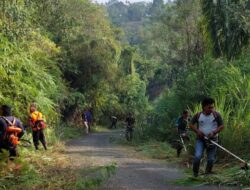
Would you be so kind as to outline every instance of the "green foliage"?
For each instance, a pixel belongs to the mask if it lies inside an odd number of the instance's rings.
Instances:
[[[1,35],[0,48],[0,59],[2,64],[0,65],[1,79],[1,102],[12,106],[16,115],[22,119],[26,118],[28,105],[33,102],[37,102],[42,112],[46,115],[51,113],[51,119],[56,119],[56,114],[54,110],[55,103],[58,99],[59,94],[62,89],[58,89],[64,84],[59,84],[60,77],[60,73],[57,69],[53,69],[56,65],[52,58],[50,61],[50,55],[45,52],[43,48],[49,51],[56,53],[58,51],[54,44],[47,44],[44,37],[44,43],[43,43],[37,39],[28,43],[24,42],[18,44],[20,45],[10,43],[7,38],[6,38]],[[50,62],[50,66],[44,63],[45,59]],[[51,73],[55,74],[59,78],[54,78]],[[36,43],[40,43],[40,47],[34,45]]]
[[[120,84],[120,103],[125,106],[123,106],[123,109],[125,113],[130,112],[134,113],[137,117],[141,116],[143,117],[149,108],[148,107],[148,101],[146,95],[145,97],[146,90],[146,86],[144,82],[140,80],[139,76],[136,74],[134,75],[128,75],[121,80],[119,86]]]
[[[123,117],[130,111],[135,113],[138,125],[145,116],[149,107],[146,95],[146,82],[141,79],[147,79],[147,73],[139,72],[133,62],[135,51],[131,51],[131,60],[120,53],[125,52],[130,48],[122,48],[121,44],[115,39],[119,37],[116,30],[112,28],[105,14],[105,10],[100,6],[93,4],[87,0],[52,0],[31,0],[27,1],[19,0],[8,1],[2,0],[0,4],[0,86],[1,90],[0,97],[2,104],[10,104],[14,110],[14,114],[26,123],[30,103],[36,102],[38,109],[45,115],[48,126],[46,130],[47,143],[51,146],[47,152],[35,152],[30,149],[21,149],[21,157],[11,164],[7,163],[7,153],[0,155],[1,159],[0,165],[1,169],[1,188],[12,189],[87,189],[96,187],[114,173],[116,166],[114,165],[97,168],[92,176],[83,175],[82,171],[71,168],[65,160],[56,154],[63,149],[63,143],[59,140],[75,137],[77,130],[79,135],[79,129],[60,126],[62,117],[65,122],[72,122],[71,126],[82,124],[81,116],[83,109],[90,106],[93,110],[96,123],[115,112]],[[129,11],[130,13],[137,14],[138,7]],[[131,72],[125,72],[125,68],[131,68]],[[145,61],[140,61],[141,66]],[[20,163],[20,168],[15,167]],[[53,150],[56,146],[57,151]]]
[[[148,12],[151,6],[151,4],[150,3],[142,2],[131,3],[127,4],[120,1],[115,0],[111,0],[106,4],[106,8],[110,19],[113,24],[117,27],[121,27],[126,35],[122,38],[122,42],[126,44],[128,43],[132,45],[136,45],[141,43],[140,31],[143,26],[144,23],[147,18],[149,13]]]
[[[64,140],[74,139],[82,137],[83,133],[84,135],[83,129],[79,128],[75,126],[70,126],[63,124],[61,124],[61,125],[55,128],[55,133],[54,135],[61,140],[62,140],[66,141]],[[80,132],[78,131],[82,131],[82,133]]]
[[[28,33],[30,32],[30,24],[29,20],[31,15],[30,15],[28,11],[25,7],[25,5],[23,1],[17,1],[9,0],[11,1],[4,0],[0,2],[0,8],[1,12],[0,17],[0,33],[2,33],[6,36],[7,36],[9,40],[14,41],[19,39],[23,37]]]
[[[212,51],[216,57],[225,56],[230,59],[235,57],[241,53],[243,47],[248,44],[249,36],[249,8],[247,8],[247,1],[220,0],[211,1],[201,0],[203,14],[206,20],[207,29],[210,35],[210,39],[213,45]]]
[[[248,142],[247,137],[249,131],[248,127],[249,123],[249,115],[248,111],[250,106],[249,102],[250,98],[249,89],[249,77],[244,75],[238,67],[233,62],[229,64],[224,59],[214,59],[208,56],[207,55],[201,65],[193,66],[176,84],[171,90],[167,91],[159,98],[155,108],[155,117],[157,118],[155,122],[155,128],[164,128],[163,132],[157,131],[167,136],[173,125],[173,118],[177,118],[183,109],[189,108],[196,111],[195,112],[201,111],[200,102],[204,97],[210,96],[216,98],[216,109],[221,113],[224,120],[225,128],[224,132],[222,132],[222,144],[233,151],[238,154],[247,154],[247,149],[244,144]],[[237,146],[234,145],[237,141]],[[195,85],[189,85],[191,84],[197,84]]]
[[[248,157],[248,153],[250,116],[248,111],[250,107],[249,49],[248,45],[249,33],[249,1],[223,0],[206,1],[190,0],[179,0],[164,4],[162,0],[156,0],[151,3],[139,3],[127,4],[113,0],[106,4],[106,9],[87,0],[28,0],[1,0],[0,5],[0,99],[2,103],[12,105],[15,115],[26,121],[29,103],[35,102],[47,118],[47,122],[53,126],[63,117],[64,121],[73,122],[75,126],[81,124],[81,112],[87,107],[91,107],[94,113],[96,123],[107,121],[111,114],[116,114],[121,120],[130,112],[134,113],[136,120],[135,143],[155,138],[162,141],[174,139],[173,127],[174,121],[183,109],[189,108],[194,113],[200,110],[199,102],[206,96],[215,97],[217,110],[222,114],[226,127],[222,135],[222,144],[233,152]],[[54,144],[58,143],[58,138],[52,138],[58,134],[57,128],[47,130],[49,142]],[[88,188],[103,181],[99,179],[79,183],[79,187]],[[33,178],[24,172],[18,179],[33,184]],[[146,144],[141,150],[154,154],[168,147],[154,147],[157,151],[152,153]],[[63,181],[64,176],[52,179],[59,187]],[[51,188],[50,184],[44,187],[39,180],[34,188]],[[149,114],[153,119],[153,123],[149,125],[145,122]],[[158,97],[153,104],[153,111],[147,96],[152,100]],[[75,133],[67,128],[69,138]],[[107,17],[107,11],[111,20],[114,26],[111,25]],[[248,175],[241,177],[247,183]],[[33,174],[33,169],[26,169]],[[210,51],[214,54],[216,58],[210,55]],[[124,29],[125,36],[121,36]],[[226,157],[225,153],[220,155]],[[70,187],[68,183],[65,188]]]
[[[64,120],[78,121],[77,117],[81,117],[80,112],[87,107],[92,107],[96,117],[96,121],[115,111],[121,114],[125,113],[120,103],[120,97],[119,93],[124,93],[124,89],[119,89],[119,84],[128,82],[128,80],[122,79],[115,85],[120,70],[125,73],[125,68],[131,68],[131,74],[136,72],[133,62],[133,55],[130,62],[121,53],[121,47],[115,36],[115,32],[105,16],[105,11],[102,7],[93,4],[86,0],[80,1],[74,0],[66,1],[62,0],[50,1],[51,0],[41,1],[37,0],[25,1],[17,0],[19,1],[1,1],[1,8],[2,11],[0,16],[1,34],[1,53],[0,58],[3,63],[0,68],[2,85],[3,90],[0,95],[2,102],[13,105],[16,114],[23,119],[25,118],[27,106],[34,101],[39,105],[39,109],[46,115],[50,115],[50,119],[54,121],[59,114],[56,113],[55,109],[62,113]],[[146,98],[142,91],[147,87],[138,80],[142,89],[138,89],[141,97]],[[123,68],[117,65],[122,62]],[[129,12],[136,12],[133,8]],[[129,104],[134,104],[132,99]],[[139,107],[137,107],[137,113],[139,113]],[[124,52],[130,48],[125,48]],[[133,87],[137,91],[135,84]],[[130,109],[135,109],[135,105]],[[61,80],[63,76],[65,81]],[[139,101],[138,105],[143,103]]]
[[[189,65],[193,65],[198,63],[200,58],[202,58],[204,54],[204,49],[203,38],[199,30],[201,12],[199,8],[199,2],[191,0],[189,1],[177,1],[173,3],[165,5],[165,10],[157,16],[157,19],[152,19],[146,23],[141,33],[142,43],[139,45],[141,54],[147,58],[154,67],[154,76],[149,83],[149,94],[152,99],[158,96],[164,88],[172,87],[177,79],[181,77]]]

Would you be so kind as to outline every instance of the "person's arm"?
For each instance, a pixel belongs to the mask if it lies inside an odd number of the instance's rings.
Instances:
[[[189,128],[195,132],[199,138],[203,138],[204,136],[204,134],[198,129],[197,128],[195,125],[191,124],[190,124]]]
[[[7,128],[7,124],[3,121],[2,120],[1,118],[0,121],[0,141],[2,139],[4,135]]]
[[[178,134],[179,131],[178,127],[179,127],[180,118],[177,118],[175,122],[175,129]]]
[[[2,145],[4,136],[6,130],[3,123],[2,123],[0,119],[0,145]]]
[[[224,125],[219,125],[221,126],[217,127],[217,129],[208,134],[208,136],[209,138],[213,137],[217,134],[224,129]]]
[[[198,120],[197,113],[192,119],[190,123],[189,128],[192,130],[197,134],[198,138],[203,138],[204,136],[204,134],[194,125],[197,124],[198,124]]]

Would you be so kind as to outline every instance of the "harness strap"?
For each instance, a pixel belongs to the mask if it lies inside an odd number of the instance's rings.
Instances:
[[[218,117],[219,117],[217,112],[215,111],[212,112],[212,113],[214,117],[214,118],[218,125]],[[202,113],[203,112],[198,112],[195,116],[197,121],[199,121],[200,116]]]
[[[7,118],[2,116],[1,118],[2,118],[6,121],[9,126],[12,126],[10,125],[15,126],[16,120],[15,116],[13,122],[9,121]]]

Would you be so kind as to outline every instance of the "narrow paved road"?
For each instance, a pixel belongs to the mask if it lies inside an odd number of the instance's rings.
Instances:
[[[137,153],[133,151],[115,144],[110,143],[110,137],[119,137],[121,131],[118,130],[114,131],[91,134],[80,139],[70,141],[67,145],[66,153],[71,157],[75,166],[80,168],[87,167],[108,165],[115,162],[118,166],[117,173],[113,176],[97,190],[170,190],[177,189],[190,190],[188,189],[197,190],[217,190],[231,189],[226,187],[199,186],[187,187],[173,185],[173,180],[184,177],[183,171],[172,164],[165,163],[157,160],[143,159],[137,156]]]

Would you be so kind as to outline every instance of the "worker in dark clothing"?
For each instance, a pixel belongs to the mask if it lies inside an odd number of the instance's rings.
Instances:
[[[188,135],[188,130],[187,132],[188,127],[189,119],[190,121],[189,114],[188,110],[184,110],[182,114],[177,120],[175,124],[177,131],[179,137],[181,141],[181,144],[178,144],[177,149],[177,156],[179,157],[181,153],[181,151],[183,148],[186,149],[184,148],[186,147],[182,147],[186,145],[183,143],[187,143],[190,139]]]
[[[125,121],[126,123],[126,137],[127,141],[131,141],[132,139],[132,135],[135,122],[135,120],[133,116],[132,117],[132,113],[129,113],[129,114]]]
[[[21,121],[12,115],[11,107],[7,105],[4,105],[1,107],[2,115],[0,118],[0,153],[4,149],[9,151],[9,155],[10,157],[14,157],[18,156],[17,146],[20,138],[21,138],[24,133],[24,130]]]
[[[111,118],[111,124],[110,128],[113,129],[111,128],[116,128],[116,124],[118,120],[117,117],[116,117],[112,115]]]
[[[82,116],[82,120],[83,119],[86,131],[86,134],[90,133],[91,129],[91,125],[93,121],[93,118],[92,113],[90,109],[86,109],[83,114]]]

